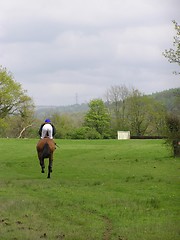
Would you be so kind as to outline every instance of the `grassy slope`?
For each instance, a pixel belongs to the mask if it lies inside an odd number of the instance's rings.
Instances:
[[[60,147],[55,151],[52,179],[47,179],[47,174],[41,174],[35,148],[37,140],[0,139],[0,149],[1,153],[0,162],[0,239],[5,240],[16,239],[20,240],[33,239],[45,239],[90,240],[94,239],[129,240],[144,240],[179,239],[178,230],[179,193],[178,182],[179,159],[171,158],[162,140],[131,140],[123,141],[113,140],[83,141],[61,140],[56,141]]]

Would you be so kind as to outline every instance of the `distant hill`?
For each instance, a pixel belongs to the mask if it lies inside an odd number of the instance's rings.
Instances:
[[[171,89],[160,92],[154,93],[148,96],[153,98],[161,103],[166,107],[167,111],[172,112],[176,114],[176,113],[180,115],[180,88],[173,88],[175,89]],[[79,113],[83,113],[87,112],[89,108],[87,103],[83,103],[81,104],[77,104],[65,106],[37,106],[35,112],[37,117],[40,118],[41,118],[48,115],[50,116],[51,115],[54,113],[66,113],[70,114]]]
[[[54,113],[71,113],[69,114],[78,113],[82,113],[87,112],[89,108],[88,105],[89,104],[83,103],[81,104],[77,104],[65,106],[36,106],[36,110],[35,111],[37,117],[40,118],[49,115],[49,116],[53,114]]]
[[[180,88],[175,88],[167,90],[160,92],[154,93],[149,96],[153,97],[156,100],[163,104],[166,108],[168,112],[172,112],[178,115],[180,115]]]

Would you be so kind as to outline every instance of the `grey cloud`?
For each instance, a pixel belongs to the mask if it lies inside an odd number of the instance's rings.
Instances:
[[[138,88],[144,92],[154,92],[173,87],[179,86],[177,76],[172,75],[172,71],[177,67],[168,63],[166,59],[161,55],[163,50],[172,47],[174,30],[171,21],[174,19],[178,21],[179,15],[179,1],[173,0],[161,1],[149,0],[146,1],[140,0],[135,1],[131,0],[124,1],[116,0],[79,0],[75,1],[71,0],[55,0],[51,1],[45,0],[32,1],[22,0],[6,1],[0,3],[0,54],[1,64],[13,72],[16,80],[22,83],[23,86],[34,99],[37,104],[51,104],[56,103],[67,104],[74,103],[74,97],[77,92],[81,101],[86,101],[94,97],[101,97],[106,89],[112,85],[127,84]],[[48,93],[48,99],[43,93]],[[41,88],[41,94],[38,93]]]

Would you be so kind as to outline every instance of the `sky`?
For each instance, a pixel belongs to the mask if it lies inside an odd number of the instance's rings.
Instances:
[[[163,56],[162,52],[166,49],[173,48],[173,38],[176,34],[172,20],[180,23],[180,0],[174,0],[62,0],[0,0],[0,65],[7,68],[13,75],[14,79],[21,84],[23,88],[33,100],[36,105],[40,105],[57,106],[86,103],[95,98],[104,98],[106,91],[113,86],[118,86],[125,85],[129,88],[133,87],[145,94],[149,94],[173,88],[180,87],[180,77],[171,72],[178,69],[178,65],[171,63]]]

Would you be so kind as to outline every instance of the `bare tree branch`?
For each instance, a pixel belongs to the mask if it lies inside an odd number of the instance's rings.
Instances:
[[[29,125],[23,128],[18,137],[19,138],[21,138],[24,131],[28,128],[32,126],[32,124]]]

